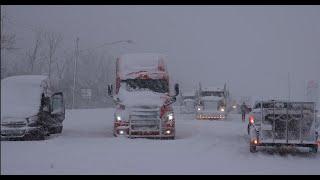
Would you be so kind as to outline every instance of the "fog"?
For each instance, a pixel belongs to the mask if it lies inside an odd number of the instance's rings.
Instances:
[[[222,84],[226,82],[231,93],[237,96],[288,97],[288,84],[290,84],[291,96],[296,99],[305,99],[307,81],[312,80],[320,81],[320,6],[6,6],[6,12],[10,21],[5,27],[5,31],[15,33],[17,37],[16,45],[20,48],[27,48],[32,39],[32,28],[39,27],[62,33],[64,37],[64,48],[74,49],[74,42],[77,36],[80,40],[79,45],[80,49],[90,48],[109,42],[128,39],[133,40],[135,44],[122,44],[104,47],[101,51],[106,51],[112,55],[116,56],[123,53],[140,52],[152,52],[163,53],[168,56],[168,67],[174,81],[180,83],[182,90],[190,90],[200,82],[206,85]]]

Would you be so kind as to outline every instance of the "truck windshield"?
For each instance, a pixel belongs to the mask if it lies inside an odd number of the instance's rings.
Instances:
[[[126,83],[126,89],[129,91],[134,91],[142,89],[148,89],[154,92],[161,93],[168,93],[169,91],[168,83],[166,80],[160,79],[129,79],[121,81]]]
[[[203,101],[204,110],[205,109],[209,109],[214,110],[218,109],[218,102],[214,101]]]
[[[223,97],[224,93],[223,92],[219,92],[207,91],[202,91],[201,94],[201,96],[212,96]]]

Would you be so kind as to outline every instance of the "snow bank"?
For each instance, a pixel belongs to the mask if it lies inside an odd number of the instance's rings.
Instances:
[[[25,118],[34,115],[36,115],[39,109],[40,105],[41,96],[42,90],[42,81],[46,79],[48,76],[32,75],[26,76],[14,76],[6,78],[1,81],[1,122],[5,118],[12,117],[16,117]]]

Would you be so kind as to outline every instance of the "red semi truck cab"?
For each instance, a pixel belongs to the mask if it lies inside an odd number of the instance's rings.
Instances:
[[[108,92],[109,96],[112,96],[116,104],[116,109],[114,115],[114,136],[141,137],[146,137],[172,139],[175,139],[175,121],[174,112],[171,104],[174,103],[179,92],[179,85],[175,83],[175,93],[173,96],[170,92],[170,80],[165,61],[165,56],[160,54],[146,53],[142,53],[138,54],[126,54],[119,57],[116,62],[116,76],[115,89],[113,89],[113,85],[108,85]]]

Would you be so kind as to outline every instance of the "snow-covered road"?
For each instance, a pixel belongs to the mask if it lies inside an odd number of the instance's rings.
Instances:
[[[242,123],[239,115],[233,114],[225,121],[200,121],[194,120],[192,115],[184,115],[176,113],[176,140],[129,139],[125,138],[115,138],[112,134],[113,109],[85,109],[81,110],[68,110],[66,116],[62,134],[53,136],[44,141],[1,141],[1,174],[320,174],[320,153],[314,154],[297,151],[283,154],[276,151],[263,150],[253,154],[249,152],[246,130],[247,123]]]

